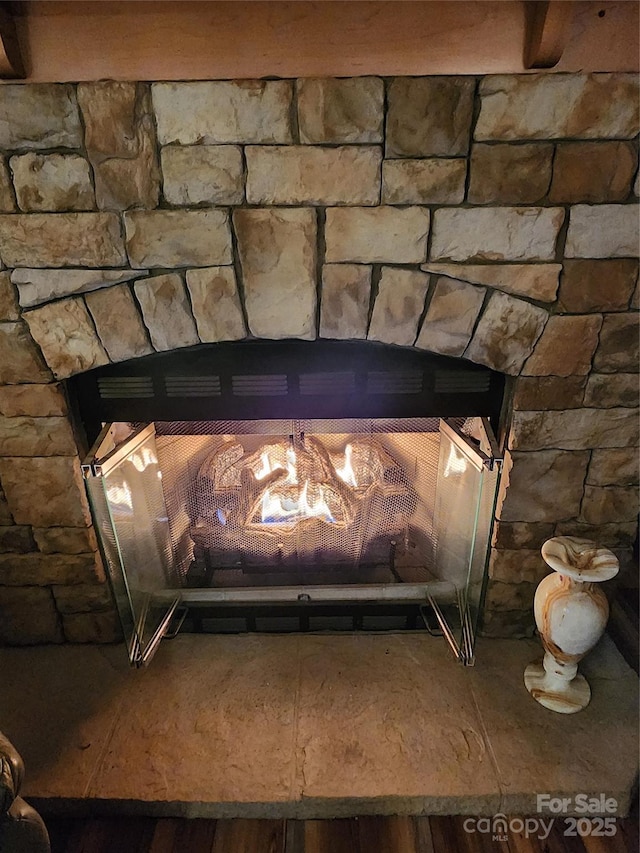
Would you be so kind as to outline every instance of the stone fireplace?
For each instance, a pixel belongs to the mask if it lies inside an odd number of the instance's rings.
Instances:
[[[10,644],[113,641],[120,631],[97,549],[79,464],[87,445],[66,380],[105,365],[206,344],[252,339],[365,341],[430,352],[481,365],[509,377],[499,432],[505,458],[490,559],[483,632],[493,636],[521,636],[533,632],[531,605],[536,584],[547,571],[538,549],[554,533],[584,535],[614,549],[626,565],[638,530],[638,86],[635,74],[537,74],[484,77],[361,78],[155,83],[10,84],[0,87],[0,448],[0,640]]]

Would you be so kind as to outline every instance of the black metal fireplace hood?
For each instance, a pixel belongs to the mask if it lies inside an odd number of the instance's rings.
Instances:
[[[95,369],[68,380],[71,396],[75,400],[90,443],[96,438],[103,423],[115,421],[147,422],[162,421],[242,420],[319,417],[335,418],[438,417],[480,416],[489,418],[495,431],[498,425],[505,382],[503,374],[460,359],[373,342],[311,341],[288,340],[278,341],[252,340],[202,345],[153,355]]]

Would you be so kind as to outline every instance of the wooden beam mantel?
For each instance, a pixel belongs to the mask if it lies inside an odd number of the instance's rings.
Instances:
[[[534,69],[551,68],[558,64],[568,40],[573,10],[572,0],[525,0],[526,12],[524,61],[525,69]]]

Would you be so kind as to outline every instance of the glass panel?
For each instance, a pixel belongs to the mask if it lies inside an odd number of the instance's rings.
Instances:
[[[159,466],[153,429],[147,428],[95,465],[97,477],[88,480],[88,489],[120,615],[129,643],[130,656],[133,662],[146,662],[162,634],[179,598],[175,588],[178,584],[173,572],[173,559],[167,514],[162,487],[162,473]]]
[[[442,609],[463,651],[469,657],[472,652],[483,591],[487,556],[499,475],[498,462],[492,470],[482,463],[476,448],[444,423],[441,427],[439,464],[434,517],[434,527],[436,531],[436,574],[456,587],[458,605]]]

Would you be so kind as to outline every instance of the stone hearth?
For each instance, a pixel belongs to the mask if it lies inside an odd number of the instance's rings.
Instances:
[[[11,84],[0,87],[0,585],[0,641],[11,643],[111,641],[119,634],[93,535],[79,467],[81,444],[69,415],[63,380],[96,366],[197,344],[250,337],[365,339],[467,358],[513,377],[504,428],[506,459],[491,559],[485,632],[494,636],[530,634],[532,593],[547,569],[538,548],[553,533],[585,535],[615,549],[626,565],[637,530],[638,492],[638,81],[630,74],[484,76],[158,83]]]

